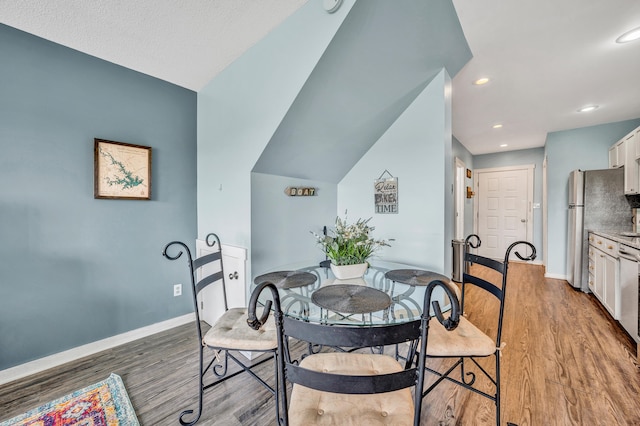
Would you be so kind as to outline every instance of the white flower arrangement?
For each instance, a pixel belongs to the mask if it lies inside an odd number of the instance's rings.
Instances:
[[[346,214],[344,219],[337,217],[335,223],[335,229],[329,233],[332,235],[319,235],[312,231],[311,232],[322,247],[323,250],[334,265],[351,265],[355,264],[366,263],[376,250],[383,246],[391,246],[384,240],[377,240],[372,238],[371,234],[375,227],[368,225],[371,218],[364,220],[359,218],[354,224],[348,224]]]

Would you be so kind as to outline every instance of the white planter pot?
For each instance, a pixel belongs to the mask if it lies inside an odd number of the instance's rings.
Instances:
[[[355,264],[351,265],[335,265],[331,262],[330,267],[335,277],[340,280],[359,278],[363,277],[368,267],[368,263]]]

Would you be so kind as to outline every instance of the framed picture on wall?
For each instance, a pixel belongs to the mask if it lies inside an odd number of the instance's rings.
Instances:
[[[466,169],[466,176],[467,178],[471,178],[472,176],[472,171],[470,169]]]
[[[100,139],[94,139],[94,199],[118,199],[151,200],[151,177],[152,151],[151,147],[137,145]]]

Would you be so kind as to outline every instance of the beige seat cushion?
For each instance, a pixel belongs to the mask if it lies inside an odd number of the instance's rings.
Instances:
[[[414,406],[410,387],[392,392],[368,395],[352,395],[323,392],[294,384],[290,400],[289,420],[292,425],[339,425],[343,426],[354,425],[413,425]],[[350,375],[364,375],[383,374],[401,371],[402,367],[395,359],[386,355],[341,353],[322,353],[309,356],[302,361],[300,366],[311,370]]]
[[[465,317],[461,316],[458,327],[452,331],[447,331],[437,319],[432,318],[429,323],[429,329],[427,343],[427,356],[487,356],[493,354],[496,350],[496,345],[494,340],[489,337],[470,322]]]
[[[251,351],[263,351],[277,348],[277,336],[275,323],[271,314],[266,323],[258,330],[252,329],[247,323],[247,317],[246,308],[233,308],[225,312],[222,316],[205,335],[203,339],[204,344],[211,347]]]

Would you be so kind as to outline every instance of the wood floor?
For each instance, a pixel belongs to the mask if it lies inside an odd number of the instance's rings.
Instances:
[[[573,290],[565,281],[544,278],[542,267],[511,263],[503,339],[507,343],[502,356],[502,385],[503,395],[501,423],[511,422],[521,426],[530,425],[640,425],[640,375],[636,361],[636,346],[624,332],[603,310],[593,296]],[[197,406],[197,345],[193,326],[182,326],[0,387],[0,422],[46,402],[104,379],[113,371],[122,377],[141,425],[177,425],[180,411]],[[274,403],[270,394],[243,373],[205,394],[205,408],[199,425],[275,425]],[[423,401],[423,425],[494,425],[494,406],[489,400],[448,383],[443,383]],[[494,307],[490,304],[474,300],[473,306],[467,306],[467,312],[473,320],[483,321]],[[256,370],[269,380],[273,380],[272,364],[268,361]],[[490,362],[487,369],[494,371]]]

